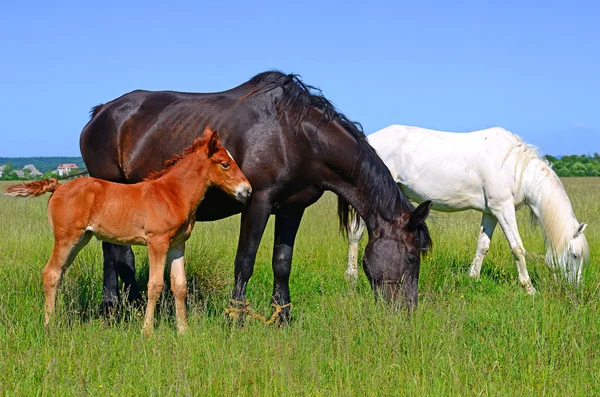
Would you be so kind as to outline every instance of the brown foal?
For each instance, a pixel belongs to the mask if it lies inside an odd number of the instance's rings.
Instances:
[[[153,330],[153,320],[156,304],[164,285],[164,269],[166,260],[171,263],[171,287],[175,300],[178,332],[183,333],[187,328],[185,301],[187,290],[184,266],[184,254],[185,244],[194,226],[196,209],[210,186],[217,186],[243,203],[249,198],[251,191],[250,184],[227,150],[222,147],[216,131],[206,127],[203,137],[198,138],[183,154],[167,162],[165,168],[139,183],[129,185],[114,183],[90,177],[82,177],[61,185],[54,179],[50,179],[5,187],[5,193],[12,196],[35,197],[48,192],[54,192],[48,202],[48,215],[55,239],[54,247],[49,260],[43,271],[43,281],[45,296],[45,326],[47,326],[55,309],[57,289],[62,276],[77,254],[89,241],[92,236],[117,244],[147,246],[150,265],[148,287],[148,299],[143,330],[144,334],[151,335]]]

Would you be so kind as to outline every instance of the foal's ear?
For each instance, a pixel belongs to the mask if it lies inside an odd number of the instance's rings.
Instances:
[[[410,230],[416,230],[417,226],[421,223],[425,221],[425,220],[429,214],[432,205],[432,201],[425,201],[417,207],[413,213],[411,214],[406,227]]]
[[[213,131],[211,127],[207,125],[203,133],[203,138],[206,139],[210,138],[210,137],[213,133]]]
[[[218,147],[219,143],[219,139],[217,131],[211,131],[210,139],[207,146],[208,150],[208,157],[210,157],[220,149]]]

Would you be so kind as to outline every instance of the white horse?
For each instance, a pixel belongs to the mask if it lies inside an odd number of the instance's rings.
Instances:
[[[560,180],[545,160],[539,158],[538,154],[517,136],[501,128],[494,128],[468,133],[449,133],[408,126],[392,125],[368,136],[369,142],[376,150],[405,194],[416,202],[432,200],[434,210],[451,212],[473,209],[483,212],[476,253],[469,272],[471,277],[478,277],[496,225],[500,223],[515,258],[520,282],[530,295],[536,292],[532,284],[526,267],[525,252],[517,227],[515,212],[525,204],[529,206],[541,225],[546,237],[546,263],[553,268],[558,267],[568,282],[579,284],[583,268],[589,260],[589,248],[583,232],[587,225],[577,221],[569,199]],[[359,218],[354,220],[355,227],[349,229],[349,247],[347,277],[355,280],[357,276],[358,243],[364,231],[364,223]]]

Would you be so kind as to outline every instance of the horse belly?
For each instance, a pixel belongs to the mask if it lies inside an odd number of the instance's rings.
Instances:
[[[399,178],[402,191],[411,199],[420,203],[431,199],[434,210],[448,212],[459,211],[469,209],[484,210],[486,206],[483,184],[476,171],[467,167],[459,169],[447,165],[440,164],[434,167],[422,163],[420,168],[416,163],[400,169],[402,174]]]
[[[147,215],[138,206],[132,205],[122,205],[116,202],[104,202],[93,217],[88,228],[98,239],[116,244],[127,245],[146,245],[145,227]]]
[[[147,241],[144,235],[135,230],[128,225],[123,225],[117,226],[113,224],[108,225],[104,224],[96,224],[87,228],[97,239],[115,244],[124,245],[147,245]]]

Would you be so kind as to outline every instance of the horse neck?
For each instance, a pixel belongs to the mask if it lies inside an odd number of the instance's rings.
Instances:
[[[526,201],[539,222],[546,237],[547,248],[556,255],[560,255],[567,247],[568,242],[578,226],[578,222],[573,212],[571,203],[559,178],[545,161],[536,158],[531,160],[524,172],[521,188]]]
[[[332,191],[352,206],[365,222],[370,235],[376,228],[393,222],[397,217],[411,212],[413,208],[409,201],[403,196],[386,166],[373,149],[367,142],[365,137],[355,137],[335,123],[327,126],[327,133],[312,134],[308,135],[323,140],[315,143],[315,147],[326,148],[321,151],[320,159],[329,172],[323,173],[325,180],[321,184],[327,189]]]
[[[172,192],[184,203],[186,211],[191,212],[196,209],[202,200],[210,184],[208,177],[208,161],[206,157],[197,156],[196,152],[188,155],[175,164],[163,175],[153,182],[158,185],[163,186],[168,190]]]

